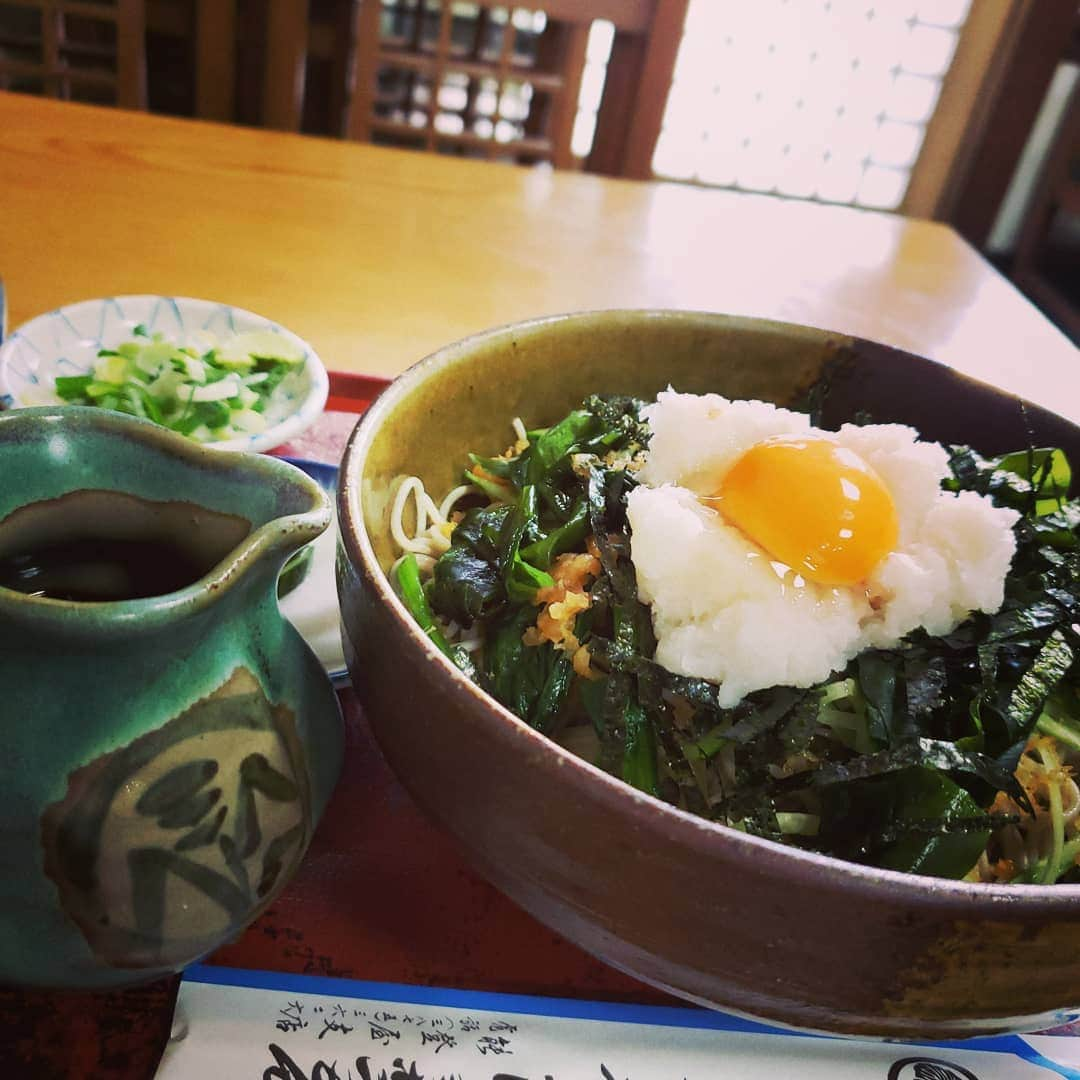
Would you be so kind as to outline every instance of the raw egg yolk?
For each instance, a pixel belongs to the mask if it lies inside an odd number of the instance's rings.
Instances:
[[[758,443],[745,451],[724,476],[715,500],[708,501],[719,509],[724,518],[777,560],[813,582],[825,585],[853,585],[864,580],[879,561],[894,549],[898,535],[897,515],[891,494],[878,474],[855,453],[823,438],[779,437]]]

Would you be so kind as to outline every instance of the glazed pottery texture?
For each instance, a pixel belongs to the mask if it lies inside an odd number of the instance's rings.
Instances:
[[[276,896],[300,861],[341,768],[342,734],[337,699],[319,662],[277,609],[277,577],[287,558],[326,529],[331,509],[319,486],[293,467],[271,458],[204,449],[147,422],[75,406],[0,412],[0,568],[24,568],[30,551],[50,573],[53,590],[42,596],[0,586],[0,710],[6,739],[0,807],[0,982],[99,988],[150,979],[189,963],[236,934]],[[137,565],[151,580],[149,593],[116,569],[95,567],[93,552],[124,553],[133,550],[161,555]],[[190,566],[186,578],[169,578],[178,563]]]
[[[805,1028],[855,1034],[944,1038],[1050,1026],[1080,1005],[1080,886],[993,887],[904,875],[795,851],[685,814],[597,770],[530,729],[469,682],[420,632],[392,591],[385,573],[394,557],[387,523],[392,494],[401,476],[415,473],[437,494],[456,484],[469,449],[491,452],[507,444],[514,415],[534,427],[555,421],[590,393],[630,393],[649,399],[664,387],[797,404],[822,373],[830,373],[824,426],[835,426],[864,408],[877,420],[913,423],[927,439],[971,443],[986,453],[1027,445],[1029,426],[1036,445],[1058,445],[1080,463],[1080,428],[925,360],[869,342],[796,326],[707,314],[621,311],[548,318],[495,330],[449,346],[411,369],[376,401],[352,437],[341,474],[339,584],[349,665],[382,750],[420,805],[459,839],[481,872],[533,915],[607,962],[690,1000]]]

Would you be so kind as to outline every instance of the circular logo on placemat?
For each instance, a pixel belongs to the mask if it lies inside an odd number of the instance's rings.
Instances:
[[[951,1062],[940,1059],[925,1057],[909,1057],[894,1062],[889,1070],[887,1080],[978,1080],[977,1076],[966,1068]]]

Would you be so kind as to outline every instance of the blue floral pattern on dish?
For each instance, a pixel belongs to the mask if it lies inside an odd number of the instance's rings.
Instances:
[[[212,335],[219,340],[236,333],[268,329],[284,336],[302,349],[306,362],[278,385],[265,411],[267,429],[210,445],[220,448],[260,451],[272,448],[299,434],[319,416],[325,405],[329,387],[328,374],[312,347],[277,323],[248,311],[222,303],[189,298],[142,295],[93,299],[73,304],[40,316],[17,328],[0,347],[0,408],[54,404],[60,401],[53,389],[56,376],[89,373],[101,347],[112,347],[132,337],[135,326],[142,324],[150,334],[158,333],[179,345],[198,344]]]

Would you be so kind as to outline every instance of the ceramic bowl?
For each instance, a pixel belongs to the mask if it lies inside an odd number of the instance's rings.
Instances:
[[[85,374],[91,369],[100,348],[110,348],[132,339],[134,328],[141,325],[151,334],[161,333],[165,339],[178,345],[192,344],[211,334],[219,341],[240,332],[271,330],[282,336],[305,353],[305,362],[285,378],[272,394],[264,414],[268,426],[262,431],[206,444],[216,449],[265,451],[281,444],[308,428],[324,410],[330,384],[325,367],[309,344],[268,318],[227,304],[192,298],[139,295],[86,300],[43,314],[16,328],[0,348],[0,408],[64,404],[55,392],[55,377]]]
[[[800,852],[705,821],[636,791],[545,739],[473,685],[435,649],[411,619],[388,583],[390,498],[399,477],[415,473],[436,493],[456,483],[468,449],[502,447],[514,415],[532,426],[553,422],[592,391],[650,396],[667,387],[794,404],[830,364],[827,427],[865,408],[878,420],[911,422],[929,439],[972,443],[987,453],[1026,444],[1028,423],[1038,444],[1060,446],[1080,462],[1080,428],[1032,405],[1023,413],[1015,399],[919,357],[877,344],[811,328],[710,314],[620,311],[546,318],[486,332],[438,351],[405,373],[376,401],[352,435],[340,475],[339,514],[343,540],[338,569],[347,661],[375,733],[389,762],[422,808],[457,837],[480,872],[535,917],[610,964],[691,1001],[803,1028],[862,1035],[948,1038],[1049,1027],[1080,1007],[1080,886],[986,886],[900,874]]]

